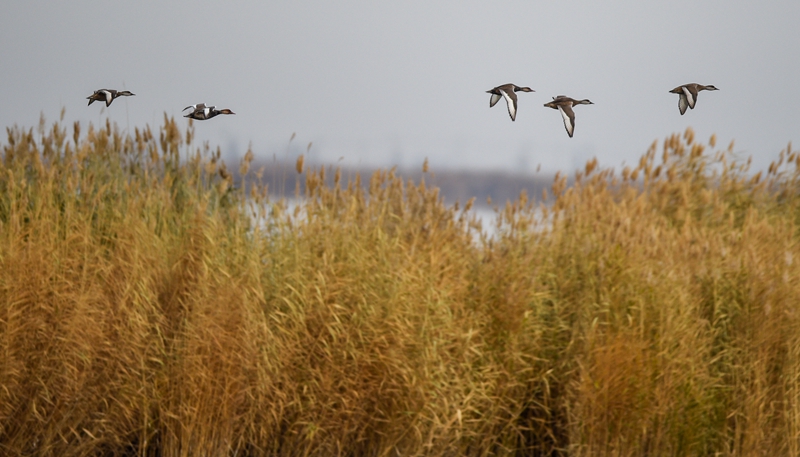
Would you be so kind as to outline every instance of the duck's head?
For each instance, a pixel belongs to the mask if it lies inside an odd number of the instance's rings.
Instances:
[[[229,109],[223,109],[219,111],[219,114],[236,114],[233,112]]]
[[[125,90],[126,91],[121,91],[117,92],[117,96],[132,96],[136,95],[134,94],[129,91]]]
[[[528,87],[517,87],[515,91],[531,92],[535,92],[534,90]]]
[[[708,85],[703,87],[705,88],[703,89],[708,90],[719,90],[719,89],[712,85]]]
[[[575,104],[582,104],[586,105],[590,104],[594,104],[594,103],[587,99],[583,99],[583,100],[576,101]]]

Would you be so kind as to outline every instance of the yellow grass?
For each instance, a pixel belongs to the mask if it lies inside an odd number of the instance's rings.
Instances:
[[[217,151],[192,145],[193,127],[182,133],[171,118],[155,134],[148,127],[125,136],[113,125],[69,133],[59,123],[28,130],[9,128],[0,166],[0,454],[11,456],[229,456],[566,455],[577,456],[800,455],[800,252],[797,241],[800,212],[800,154],[788,148],[766,174],[752,175],[730,152],[698,143],[691,131],[667,138],[659,154],[655,143],[637,166],[617,174],[590,161],[569,187],[564,176],[556,178],[548,207],[523,195],[498,212],[496,235],[488,236],[466,209],[444,205],[435,188],[403,181],[391,171],[376,172],[367,183],[342,181],[340,173],[296,163],[305,176],[304,198],[296,209],[270,198],[247,154],[239,167],[245,182],[236,182]]]

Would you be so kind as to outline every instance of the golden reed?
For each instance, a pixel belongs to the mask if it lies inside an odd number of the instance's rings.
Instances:
[[[34,129],[9,128],[0,166],[0,454],[13,456],[544,455],[598,456],[749,455],[800,455],[800,370],[798,200],[800,154],[788,148],[758,180],[728,150],[714,151],[716,138],[699,145],[691,131],[666,139],[659,159],[655,143],[635,166],[618,173],[591,161],[571,179],[559,174],[550,190],[552,205],[525,195],[498,210],[492,236],[467,209],[445,205],[436,188],[403,180],[390,170],[344,181],[337,169],[333,185],[325,179],[325,168],[311,169],[298,157],[296,170],[306,176],[295,207],[271,198],[246,154],[235,177],[220,159],[220,150],[193,146],[193,123],[184,133],[167,117],[157,132],[145,127],[127,135],[111,124],[73,128],[72,141],[59,123]]]

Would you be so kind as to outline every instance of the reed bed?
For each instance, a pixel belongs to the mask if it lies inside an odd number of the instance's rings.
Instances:
[[[570,181],[559,175],[547,196],[521,197],[498,210],[492,235],[470,214],[471,203],[448,205],[424,182],[405,182],[390,170],[345,182],[335,169],[296,167],[306,180],[296,207],[271,197],[248,152],[235,174],[208,145],[194,145],[192,122],[184,132],[167,117],[155,134],[149,126],[126,134],[113,125],[66,128],[59,124],[7,129],[0,171],[0,454],[11,456],[481,456],[496,455],[557,456],[800,455],[800,251],[798,247],[800,155],[789,146],[767,172],[754,174],[731,151],[696,141],[691,129],[652,146],[637,166],[616,173],[591,161]]]

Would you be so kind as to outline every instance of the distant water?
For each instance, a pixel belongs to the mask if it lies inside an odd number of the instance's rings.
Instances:
[[[497,211],[494,209],[484,205],[480,205],[472,207],[467,214],[474,215],[481,224],[481,230],[491,238],[497,235],[499,231],[504,229],[502,225],[499,229],[496,223],[499,216]],[[284,198],[287,207],[287,211],[291,214],[294,213],[300,202],[297,198]],[[266,221],[262,220],[258,222],[263,228],[263,225]],[[536,209],[537,216],[541,216],[541,211]],[[461,214],[458,212],[455,217]],[[476,232],[476,241],[478,236]]]
[[[500,225],[499,230],[496,222],[500,216],[499,212],[502,212],[502,209],[498,210],[484,206],[479,206],[471,209],[470,213],[475,215],[481,223],[482,229],[489,237],[494,237],[501,231],[508,227],[504,225]],[[534,211],[536,218],[541,220],[543,216],[541,211],[538,207]],[[549,224],[543,224],[537,227],[541,229],[549,226]]]

